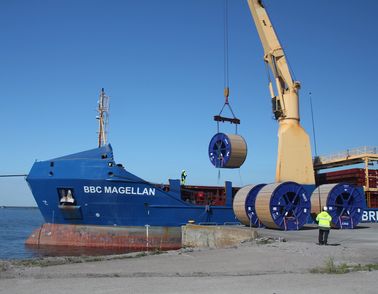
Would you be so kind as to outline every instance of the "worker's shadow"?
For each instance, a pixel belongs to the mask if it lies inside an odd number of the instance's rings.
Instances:
[[[367,229],[371,227],[369,226],[363,225],[359,225],[355,227],[354,230],[365,229]]]
[[[338,243],[327,243],[327,245],[322,245],[324,244],[320,245],[319,243],[315,243],[318,245],[323,246],[339,246],[342,244]]]

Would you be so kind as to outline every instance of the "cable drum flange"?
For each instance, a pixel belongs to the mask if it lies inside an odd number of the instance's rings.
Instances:
[[[215,167],[220,168],[239,168],[244,162],[246,158],[247,154],[247,146],[245,141],[243,137],[239,135],[233,134],[218,133],[214,135],[209,144],[208,152],[209,158],[211,162]]]
[[[233,202],[233,210],[238,220],[243,224],[248,226],[261,227],[262,225],[260,221],[257,216],[255,208],[255,202],[257,194],[266,184],[259,184],[257,185],[248,185],[240,189],[235,195]]]
[[[283,182],[281,183],[275,183],[266,185],[258,192],[255,203],[255,207],[258,218],[266,227],[287,230],[299,230],[306,223],[309,216],[310,216],[311,206],[310,198],[302,185],[294,182]]]
[[[347,183],[336,183],[332,184],[326,184],[318,186],[312,193],[311,200],[312,208],[311,213],[314,218],[321,211],[324,206],[327,206],[328,212],[332,218],[332,223],[335,228],[346,228],[351,229],[356,227],[361,220],[363,212],[366,207],[365,197],[362,189]]]

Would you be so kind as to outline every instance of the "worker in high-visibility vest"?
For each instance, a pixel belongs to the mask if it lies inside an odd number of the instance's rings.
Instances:
[[[319,238],[318,236],[319,244],[320,245],[327,245],[327,242],[329,234],[331,228],[331,224],[332,218],[328,212],[328,207],[324,205],[323,210],[323,211],[318,214],[316,218],[316,222],[318,223],[319,233]]]
[[[181,185],[185,185],[187,174],[185,170],[182,170],[181,177]]]

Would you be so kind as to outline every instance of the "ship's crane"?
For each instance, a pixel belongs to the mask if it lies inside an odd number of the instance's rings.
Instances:
[[[263,4],[261,0],[247,0],[264,50],[264,60],[269,66],[274,76],[276,89],[274,89],[272,82],[269,82],[269,89],[272,101],[273,111],[274,116],[279,125],[278,136],[278,154],[276,168],[276,182],[293,181],[302,184],[315,184],[311,149],[309,137],[305,130],[300,126],[299,105],[299,97],[300,81],[293,81],[286,59],[283,48],[282,48]]]
[[[269,228],[278,228],[286,230],[299,230],[308,220],[310,212],[315,215],[321,211],[322,205],[327,206],[335,227],[344,228],[354,228],[361,219],[364,206],[364,196],[361,189],[358,189],[352,185],[344,183],[320,185],[315,189],[315,182],[309,136],[300,125],[299,108],[299,95],[300,83],[292,78],[284,53],[267,13],[261,0],[247,0],[264,50],[264,60],[272,71],[275,81],[275,89],[270,81],[269,86],[273,107],[273,114],[279,125],[278,134],[278,154],[276,170],[276,182],[268,184],[248,185],[238,190],[233,201],[233,209],[236,216],[241,223],[251,226],[265,226]]]

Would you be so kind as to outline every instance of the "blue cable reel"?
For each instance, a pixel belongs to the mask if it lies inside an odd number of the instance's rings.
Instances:
[[[299,230],[306,223],[311,211],[311,205],[310,198],[302,185],[294,182],[285,182],[281,183],[275,183],[266,185],[258,192],[255,203],[255,207],[258,218],[266,227],[287,230]]]
[[[248,185],[240,189],[235,195],[233,202],[233,210],[238,220],[243,224],[248,226],[259,227],[263,227],[263,225],[258,218],[256,212],[255,207],[255,203],[256,197],[258,193],[266,184],[259,184],[257,185]]]
[[[209,144],[208,151],[208,155],[211,162],[216,168],[239,168],[244,162],[246,158],[247,152],[247,146],[245,141],[243,137],[237,134],[237,128],[240,123],[240,119],[237,118],[234,113],[229,102],[229,89],[226,85],[224,92],[225,101],[221,110],[218,115],[214,115],[214,119],[217,123],[217,132],[212,138]],[[228,122],[235,125],[235,134],[227,134],[219,132],[219,123],[224,123]],[[228,108],[232,115],[232,117],[221,116],[225,108]]]
[[[314,190],[311,197],[312,209],[313,217],[320,212],[323,206],[327,206],[328,212],[332,218],[332,224],[335,228],[346,229],[354,229],[361,221],[363,212],[366,207],[365,195],[362,188],[346,183],[338,183],[334,184],[329,184],[321,185]]]
[[[209,158],[212,164],[217,168],[239,168],[244,162],[246,158],[247,154],[247,146],[245,141],[243,137],[236,134],[232,134],[218,133],[214,135],[209,144],[208,151]]]

